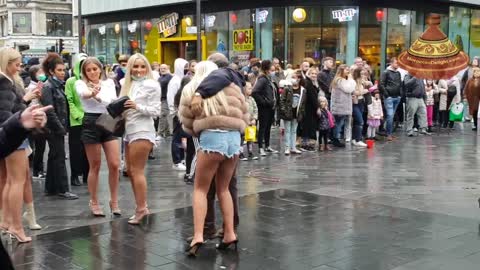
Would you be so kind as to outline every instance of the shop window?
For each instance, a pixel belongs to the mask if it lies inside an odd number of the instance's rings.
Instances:
[[[32,32],[31,27],[32,26],[31,21],[31,13],[12,13],[13,33],[16,34],[30,33]]]
[[[366,8],[360,10],[361,14],[360,18],[359,41],[359,51],[358,55],[370,65],[373,71],[376,78],[378,78],[380,74],[380,68],[382,61],[382,45],[381,41],[382,27],[383,22],[386,18],[386,9],[380,8]]]
[[[47,32],[47,36],[72,36],[72,15],[70,14],[61,14],[47,13],[46,16]]]
[[[453,41],[456,46],[461,50],[468,54],[469,52],[470,34],[469,36],[470,22],[470,9],[466,8],[455,7],[451,6],[450,8],[449,21],[449,31],[448,35],[450,40]]]
[[[233,11],[229,12],[229,50],[229,54],[231,62],[239,63],[240,66],[244,66],[248,64],[250,58],[256,56],[255,49],[256,35],[254,27],[253,18],[252,14],[255,14],[255,11],[247,9],[248,10],[243,10]]]
[[[470,39],[470,56],[472,57],[476,56],[480,56],[480,10],[472,10],[471,13],[471,18]]]
[[[219,52],[223,54],[229,58],[229,46],[230,42],[229,31],[229,12],[219,12],[205,15],[205,29],[207,41],[207,56],[214,52]]]
[[[408,49],[411,43],[410,41],[411,19],[411,11],[405,10],[392,9],[388,9],[387,41],[386,52],[387,63],[393,57],[397,57],[403,51]]]
[[[88,43],[87,44],[87,53],[96,57],[101,61],[105,63],[106,59],[107,50],[106,37],[106,25],[100,24],[95,25],[86,25],[86,35]]]
[[[411,34],[411,39],[410,39],[412,43],[422,35],[425,29],[425,19],[424,12],[420,11],[412,11]]]
[[[357,34],[358,12],[357,8],[343,7],[308,7],[303,8],[299,7],[291,7],[288,9],[289,23],[288,35],[289,39],[289,58],[294,66],[298,66],[306,57],[311,58],[320,65],[323,58],[327,56],[335,58],[338,63],[345,63],[354,58],[357,50],[349,51],[352,45],[356,49],[357,39]]]
[[[280,63],[285,63],[286,58],[285,51],[285,46],[286,42],[285,37],[285,8],[273,8],[272,20],[272,24],[271,28],[273,33],[273,40],[272,38],[273,46],[273,51],[272,53],[273,57],[277,58],[282,62]]]

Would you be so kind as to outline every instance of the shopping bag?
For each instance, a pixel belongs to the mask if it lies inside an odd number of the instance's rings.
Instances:
[[[245,141],[250,142],[255,142],[257,141],[256,136],[257,130],[256,126],[248,126],[245,130]]]
[[[108,113],[102,113],[96,121],[96,125],[97,127],[109,132],[112,133],[113,136],[118,137],[122,137],[125,131],[125,120],[121,116],[114,118]]]
[[[335,121],[333,116],[330,111],[327,111],[328,118],[329,122],[330,128],[334,128],[335,126]]]
[[[449,121],[458,122],[462,122],[463,120],[464,108],[464,104],[462,103],[451,104],[449,115]]]

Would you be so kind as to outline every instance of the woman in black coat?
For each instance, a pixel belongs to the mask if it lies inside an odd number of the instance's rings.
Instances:
[[[49,146],[49,150],[45,183],[45,193],[48,195],[56,195],[69,200],[78,199],[78,196],[69,192],[68,178],[65,160],[65,136],[67,133],[69,125],[69,109],[67,100],[64,91],[65,66],[62,59],[58,54],[50,53],[46,58],[42,64],[43,69],[49,78],[43,87],[41,101],[42,105],[52,105],[53,109],[47,112],[48,121],[46,126],[48,130],[47,141]]]
[[[302,146],[304,150],[312,151],[315,149],[317,125],[318,121],[317,113],[318,105],[318,97],[319,89],[317,77],[318,76],[318,72],[316,68],[311,68],[306,73],[307,77],[305,80],[306,98],[305,109],[305,113],[302,122],[298,124],[301,128]]]
[[[264,60],[261,64],[261,72],[255,84],[252,92],[252,96],[257,104],[259,120],[258,143],[261,156],[266,156],[266,152],[275,153],[279,152],[270,147],[270,135],[271,127],[273,123],[277,104],[277,90],[278,88],[272,79],[276,72],[275,68],[270,60]]]

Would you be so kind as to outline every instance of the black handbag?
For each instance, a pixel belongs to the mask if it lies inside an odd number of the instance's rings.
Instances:
[[[457,94],[457,90],[456,86],[452,85],[448,87],[447,92],[447,97],[450,98],[454,98]]]
[[[96,126],[108,132],[112,133],[113,136],[118,137],[122,137],[125,132],[125,121],[123,117],[122,116],[118,116],[114,118],[108,113],[102,113],[96,121]]]
[[[123,96],[111,102],[106,108],[109,114],[114,118],[121,116],[125,109],[124,105],[126,101],[130,99],[128,96]]]

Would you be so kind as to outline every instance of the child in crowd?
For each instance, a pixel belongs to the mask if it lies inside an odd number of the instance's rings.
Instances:
[[[248,109],[250,116],[250,126],[256,126],[256,124],[258,117],[258,109],[255,101],[251,95],[253,89],[253,85],[251,81],[247,81],[246,84],[245,88],[246,102],[248,105]],[[253,160],[257,160],[258,158],[256,155],[255,157],[252,150],[253,146],[253,142],[248,140],[244,146],[243,152],[240,155],[240,159],[243,161],[248,161],[249,159]],[[244,152],[248,152],[248,156],[245,156]],[[242,142],[245,142],[244,138],[242,138]]]
[[[319,131],[318,141],[319,147],[319,151],[332,150],[328,143],[328,138],[331,130],[334,126],[334,120],[333,116],[328,109],[328,103],[327,99],[323,96],[319,96],[318,100],[319,106],[317,113],[319,121],[318,129]]]
[[[375,89],[373,93],[374,95],[371,104],[368,105],[368,117],[367,122],[368,126],[367,133],[367,138],[371,139],[375,139],[376,134],[376,130],[380,125],[382,118],[383,120],[383,115],[382,102],[381,102],[379,90]]]
[[[438,88],[436,84],[435,84],[433,80],[426,80],[425,82],[426,100],[425,100],[427,112],[427,116],[428,132],[432,132],[433,121],[434,109],[435,102],[434,95],[439,93],[438,92]]]

